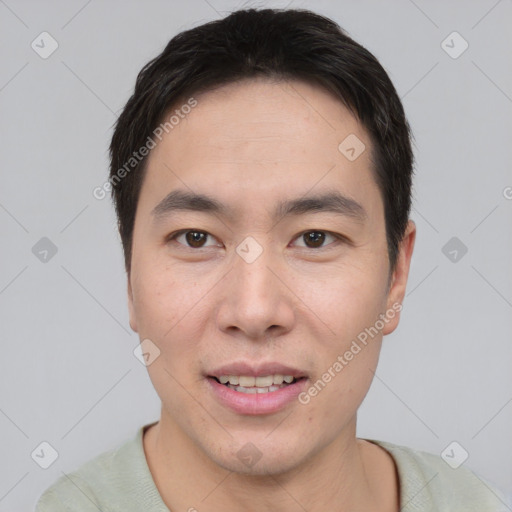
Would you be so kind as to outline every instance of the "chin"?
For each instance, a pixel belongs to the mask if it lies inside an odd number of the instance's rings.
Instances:
[[[215,443],[215,446],[202,446],[203,450],[213,463],[228,471],[247,476],[266,476],[286,473],[294,469],[310,457],[303,440],[298,439],[297,443],[290,444],[289,440],[280,439],[277,435],[275,439],[265,439],[268,433],[259,436],[244,435],[237,438],[235,437],[225,444]]]

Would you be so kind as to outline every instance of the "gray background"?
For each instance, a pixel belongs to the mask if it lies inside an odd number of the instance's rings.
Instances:
[[[1,238],[0,295],[2,354],[0,361],[0,428],[1,434],[0,511],[31,510],[43,489],[90,458],[133,436],[138,427],[159,418],[159,401],[143,366],[132,353],[139,340],[128,324],[122,256],[110,199],[95,200],[92,190],[106,181],[107,153],[113,122],[131,93],[137,72],[179,31],[219,17],[240,6],[307,7],[331,17],[377,56],[389,73],[401,97],[414,132],[417,160],[413,217],[419,231],[401,323],[397,331],[385,339],[377,376],[360,412],[358,436],[390,441],[439,454],[454,440],[470,454],[465,464],[508,492],[512,492],[512,344],[509,339],[512,325],[512,174],[510,169],[512,124],[512,4],[511,0],[449,1],[296,1],[245,3],[219,0],[157,1],[0,1],[0,107],[1,173],[0,206]],[[59,458],[45,471],[30,456],[43,440],[58,450]],[[49,32],[60,46],[45,60],[30,47],[43,30]],[[470,44],[457,59],[447,54],[440,43],[455,30]],[[444,246],[454,235],[469,249],[465,256],[458,250],[456,262]],[[55,255],[40,253],[32,248],[44,236],[58,248]],[[452,53],[461,49],[461,39],[447,39]]]

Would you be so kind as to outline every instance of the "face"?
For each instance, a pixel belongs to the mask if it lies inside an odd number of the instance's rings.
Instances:
[[[364,128],[337,99],[318,87],[298,81],[275,83],[262,79],[233,84],[196,96],[197,106],[174,127],[151,152],[137,207],[128,291],[131,327],[161,353],[148,367],[149,375],[162,402],[161,428],[172,432],[181,445],[202,454],[207,462],[239,473],[274,474],[293,469],[325,452],[332,443],[348,443],[354,436],[356,413],[370,385],[378,360],[382,338],[397,326],[414,239],[414,227],[410,224],[390,287],[383,202],[372,173],[371,143]]]

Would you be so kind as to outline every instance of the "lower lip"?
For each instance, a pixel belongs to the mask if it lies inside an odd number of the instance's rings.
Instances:
[[[212,377],[208,377],[207,379],[217,399],[224,405],[240,414],[249,415],[258,415],[275,413],[282,409],[291,402],[297,399],[298,395],[302,392],[306,385],[306,378],[303,378],[276,391],[264,393],[249,394],[233,390],[227,386],[220,383]]]

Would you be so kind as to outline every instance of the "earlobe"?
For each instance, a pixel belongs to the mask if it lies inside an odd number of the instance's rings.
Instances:
[[[127,285],[128,308],[129,310],[129,321],[131,329],[135,332],[138,332],[134,305],[133,292],[131,284],[131,278],[128,274]]]
[[[413,220],[409,220],[404,236],[400,244],[398,257],[395,269],[393,273],[391,285],[388,293],[387,304],[387,311],[391,311],[396,312],[383,329],[383,335],[389,334],[395,330],[399,323],[401,307],[404,299],[410,266],[415,243],[416,233],[416,226]]]

